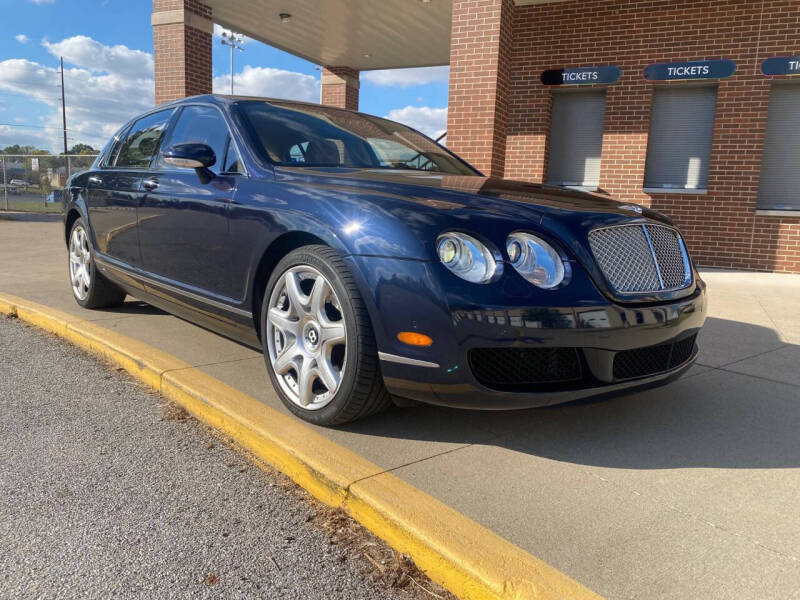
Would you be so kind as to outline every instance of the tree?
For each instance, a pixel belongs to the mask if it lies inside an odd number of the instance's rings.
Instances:
[[[10,155],[30,154],[46,152],[38,150],[35,146],[21,146],[18,144],[13,144],[15,145],[5,147],[2,151],[3,154]]]
[[[78,143],[69,148],[69,154],[81,155],[85,155],[96,154],[99,152],[93,148],[93,147],[87,144],[82,143]]]
[[[52,190],[52,188],[49,176],[46,174],[42,174],[40,180],[40,186],[42,194],[46,197]]]

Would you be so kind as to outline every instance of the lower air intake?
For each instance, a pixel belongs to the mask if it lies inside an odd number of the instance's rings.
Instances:
[[[469,351],[469,362],[474,375],[481,384],[491,389],[517,389],[521,387],[545,384],[556,384],[580,380],[582,376],[581,362],[576,348],[480,348]]]
[[[681,340],[653,346],[624,351],[617,353],[614,359],[613,374],[615,380],[625,380],[657,374],[676,368],[690,359],[694,350],[696,334]]]

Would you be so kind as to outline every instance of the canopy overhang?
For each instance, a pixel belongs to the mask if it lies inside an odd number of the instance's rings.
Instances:
[[[452,2],[447,0],[295,0],[203,0],[211,9],[215,23],[320,65],[331,66],[346,66],[359,70],[366,70],[444,65],[449,64]],[[561,0],[516,0],[517,5],[536,4]]]

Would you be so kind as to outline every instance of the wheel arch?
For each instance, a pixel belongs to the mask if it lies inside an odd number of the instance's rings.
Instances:
[[[316,235],[303,231],[291,231],[281,235],[272,242],[264,251],[254,272],[252,284],[252,306],[253,322],[258,338],[261,339],[261,312],[266,285],[275,268],[282,258],[291,252],[303,246],[320,245],[331,247],[326,241]]]
[[[65,218],[65,226],[64,230],[65,242],[68,246],[69,242],[69,235],[71,231],[72,227],[76,220],[83,216],[81,212],[74,206],[69,209]]]

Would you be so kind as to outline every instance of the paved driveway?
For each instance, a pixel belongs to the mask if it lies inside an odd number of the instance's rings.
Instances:
[[[700,338],[701,362],[684,378],[667,387],[605,401],[519,412],[479,413],[428,407],[393,411],[342,429],[319,431],[457,509],[598,592],[611,598],[701,598],[800,598],[800,276],[710,271],[703,273],[710,286],[710,319]],[[72,300],[66,279],[66,251],[58,224],[0,221],[0,289],[92,320],[163,349],[281,410],[258,353],[134,301],[110,312],[84,312]]]
[[[309,522],[316,513],[311,504],[286,490],[287,484],[275,474],[263,471],[191,420],[173,404],[167,404],[154,393],[65,342],[17,321],[0,316],[0,468],[0,596],[3,600],[42,598],[206,598],[366,600],[428,598],[408,583],[408,590],[387,589],[368,580],[345,550],[327,542],[322,531]]]

